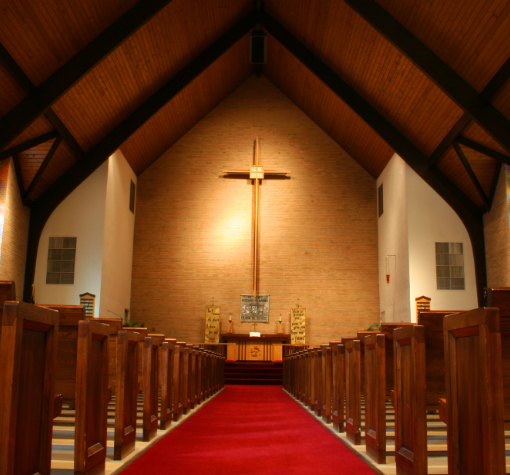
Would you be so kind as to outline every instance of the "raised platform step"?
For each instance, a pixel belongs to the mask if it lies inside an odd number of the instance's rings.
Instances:
[[[266,384],[273,385],[282,385],[283,381],[283,367],[282,363],[264,362],[227,362],[225,368],[225,384],[242,385],[262,385]]]

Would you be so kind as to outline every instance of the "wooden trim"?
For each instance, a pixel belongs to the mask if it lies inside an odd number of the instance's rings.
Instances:
[[[465,128],[471,123],[471,119],[468,114],[463,114],[462,116],[451,129],[446,135],[441,142],[432,153],[429,157],[428,162],[428,166],[430,167],[434,166],[437,162],[444,154]]]
[[[107,28],[65,64],[55,72],[0,120],[0,150],[8,144],[83,77],[87,73],[167,5],[172,0],[153,0],[149,2],[141,0],[120,18]]]
[[[463,151],[456,140],[452,144],[457,154],[469,176],[475,187],[478,193],[482,199],[485,204],[488,209],[489,207],[489,201],[487,196],[473,170],[468,160]]]
[[[53,110],[49,107],[43,114],[71,149],[78,158],[82,158],[85,154],[84,150],[81,147],[75,138]]]
[[[0,152],[0,160],[12,157],[14,154],[21,153],[34,147],[41,144],[53,139],[57,138],[59,135],[57,131],[53,131],[29,140],[23,143]]]
[[[510,152],[510,136],[507,132],[510,128],[510,121],[502,113],[489,103],[482,103],[478,92],[446,63],[379,5],[373,0],[344,0],[345,2],[419,68],[460,107],[503,147]]]
[[[33,190],[39,181],[45,170],[47,166],[51,160],[58,147],[62,141],[62,137],[57,137],[53,143],[51,147],[36,173],[36,174],[32,180],[25,193],[23,199],[23,204],[26,205],[28,199]]]
[[[456,137],[456,142],[457,142],[471,149],[481,153],[496,160],[499,160],[506,164],[510,165],[510,156],[503,154],[492,149],[467,138],[460,136]]]

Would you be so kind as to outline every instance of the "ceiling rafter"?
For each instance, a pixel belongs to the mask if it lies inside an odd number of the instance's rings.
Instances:
[[[502,162],[498,161],[497,167],[493,177],[489,198],[490,205],[489,212],[492,207],[492,206],[496,192],[502,167]]]
[[[373,0],[343,0],[347,4],[409,59],[420,69],[460,107],[505,149],[510,152],[510,121],[497,109],[485,100],[482,100],[478,92],[446,63],[379,5]]]
[[[17,180],[19,192],[20,194],[21,200],[24,201],[25,199],[26,194],[24,188],[21,171],[19,158],[18,154],[13,154],[12,157],[13,162]]]
[[[462,117],[456,123],[429,157],[428,165],[430,167],[434,166],[447,150],[460,135],[471,121],[469,114],[464,113]],[[481,100],[486,102],[490,101],[503,85],[510,77],[510,59],[509,57],[481,92],[480,95]]]
[[[150,1],[140,0],[137,4],[101,33],[79,52],[26,97],[0,120],[0,151],[4,148],[56,101],[85,75],[108,55],[166,6],[172,0],[154,0]]]
[[[57,131],[52,131],[37,137],[29,140],[2,152],[0,152],[0,160],[12,157],[14,154],[21,153],[48,141],[57,138],[59,135]]]
[[[260,21],[260,14],[258,10],[254,10],[194,59],[121,123],[111,131],[85,155],[85,157],[70,168],[47,189],[36,201],[31,203],[31,210],[25,276],[24,298],[30,298],[31,285],[33,281],[38,244],[40,235],[46,221],[57,206],[64,199],[82,182],[89,176],[137,130],[176,95],[220,57],[232,46],[251,30]]]
[[[477,142],[461,136],[456,137],[456,142],[494,159],[502,162],[506,164],[510,165],[510,156],[508,156],[492,149]]]
[[[29,185],[27,189],[23,200],[23,204],[26,205],[30,195],[39,181],[43,174],[45,170],[59,146],[62,140],[62,137],[58,137],[53,143],[51,147],[40,166],[37,171],[37,172]]]
[[[487,208],[488,209],[490,207],[489,200],[470,164],[466,156],[457,141],[453,141],[453,146],[457,154],[469,176],[477,191],[482,200]]]
[[[479,302],[483,301],[482,289],[485,284],[485,254],[482,218],[482,212],[460,188],[456,185],[444,174],[438,170],[431,170],[427,165],[427,157],[409,140],[340,77],[273,18],[269,14],[262,12],[260,21],[263,27],[292,54],[327,86],[360,117],[389,145],[404,159],[406,163],[434,189],[456,212],[468,230],[472,243],[475,261],[475,269]]]
[[[28,77],[2,45],[0,43],[0,61],[12,76],[25,91],[28,94],[33,94],[36,88]],[[53,110],[49,107],[42,113],[68,145],[78,158],[81,158],[85,153],[74,137]]]

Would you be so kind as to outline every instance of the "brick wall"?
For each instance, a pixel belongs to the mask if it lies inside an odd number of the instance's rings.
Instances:
[[[12,159],[2,161],[2,176],[5,171],[7,175],[7,190],[5,202],[4,228],[1,244],[0,280],[11,280],[15,281],[16,287],[16,296],[18,300],[22,300],[23,294],[24,278],[27,246],[30,212],[29,208],[23,206],[19,192],[17,180],[13,164]],[[7,170],[3,169],[7,166]]]
[[[287,171],[293,176],[290,180],[274,179],[264,180],[260,190],[259,293],[270,294],[270,323],[256,326],[262,333],[275,333],[280,313],[284,322],[284,332],[290,332],[290,309],[298,302],[307,309],[307,343],[318,344],[340,336],[352,335],[379,320],[376,193],[375,181],[326,134],[265,78],[252,77],[209,114],[140,176],[138,181],[131,308],[131,318],[170,336],[190,342],[203,342],[205,329],[205,307],[213,302],[221,307],[221,330],[227,331],[229,313],[234,319],[234,332],[243,333],[253,330],[253,325],[239,323],[240,294],[252,292],[252,203],[253,187],[249,179],[223,178],[222,170],[247,169],[252,164],[254,138],[260,137],[260,160],[265,169]]]
[[[488,286],[492,287],[497,286],[510,286],[510,233],[508,199],[508,194],[507,189],[510,188],[510,174],[507,166],[503,166],[500,175],[491,211],[484,215],[484,226],[487,270],[487,278]]]

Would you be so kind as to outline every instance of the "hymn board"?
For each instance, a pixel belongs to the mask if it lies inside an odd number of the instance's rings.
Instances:
[[[259,201],[259,189],[261,180],[267,178],[273,177],[280,178],[290,178],[289,173],[266,170],[259,163],[259,141],[256,137],[253,164],[249,170],[238,170],[224,171],[225,175],[233,177],[249,177],[254,185],[253,239],[253,297],[249,296],[242,296],[242,302],[241,321],[268,321],[269,296],[259,296],[257,285],[258,239]]]

